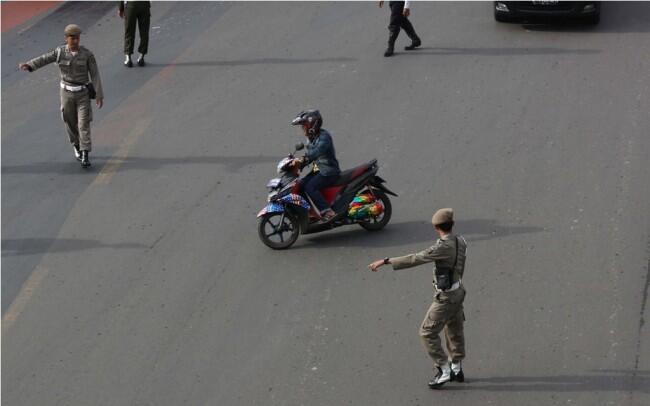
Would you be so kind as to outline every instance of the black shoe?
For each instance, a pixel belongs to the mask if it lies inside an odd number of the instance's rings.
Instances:
[[[89,160],[89,156],[88,151],[83,150],[82,152],[81,150],[81,165],[83,168],[87,168],[91,166],[91,164]]]
[[[451,374],[451,381],[459,382],[460,383],[464,382],[464,374],[462,370],[462,369],[457,373],[455,373],[452,369]]]
[[[394,46],[391,46],[389,45],[384,54],[384,57],[389,57],[393,55],[394,53]]]
[[[77,161],[81,161],[81,153],[79,149],[79,146],[75,144],[73,144],[73,146],[75,157]]]
[[[421,41],[418,37],[418,39],[412,40],[412,44],[403,48],[406,50],[415,50],[416,48],[421,46]]]
[[[137,63],[139,67],[144,67],[146,63],[145,64],[144,56],[142,55],[138,58]]]
[[[127,54],[127,57],[124,62],[124,66],[128,68],[131,68],[133,65],[131,58]]]

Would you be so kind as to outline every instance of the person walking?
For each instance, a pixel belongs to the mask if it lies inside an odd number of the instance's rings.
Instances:
[[[389,1],[389,7],[391,11],[390,21],[388,27],[389,33],[388,46],[384,54],[385,57],[391,57],[394,53],[394,46],[401,29],[403,29],[411,40],[411,45],[405,47],[404,50],[414,50],[421,45],[421,41],[416,32],[408,17],[410,16],[410,1]],[[379,7],[383,7],[384,1],[379,1]]]
[[[80,45],[81,28],[75,24],[70,24],[64,28],[65,44],[27,62],[19,64],[20,69],[31,72],[56,61],[59,67],[61,78],[60,87],[61,113],[70,141],[73,146],[76,159],[81,162],[82,167],[86,168],[90,166],[89,154],[92,148],[90,123],[92,119],[92,109],[90,100],[96,98],[96,104],[98,108],[102,108],[104,97],[100,76],[96,60],[92,52]]]
[[[419,334],[426,350],[433,361],[437,374],[428,384],[431,389],[439,389],[446,383],[451,381],[464,382],[464,375],[461,364],[465,356],[464,322],[465,320],[463,306],[466,292],[462,282],[465,267],[467,243],[462,236],[454,234],[452,230],[454,225],[453,210],[448,208],[438,210],[433,216],[432,222],[439,237],[433,246],[420,252],[399,257],[387,258],[375,261],[367,266],[375,273],[381,266],[391,264],[394,270],[405,269],[428,263],[434,263],[433,274],[434,299],[419,329]],[[444,352],[439,335],[443,331],[449,355]]]
[[[136,32],[136,23],[138,28],[140,39],[138,50],[140,54],[137,61],[138,66],[145,66],[145,60],[144,58],[148,51],[150,20],[150,1],[119,1],[118,15],[123,18],[125,23],[124,46],[125,60],[124,65],[130,69],[133,65],[131,57],[134,51],[134,47]]]

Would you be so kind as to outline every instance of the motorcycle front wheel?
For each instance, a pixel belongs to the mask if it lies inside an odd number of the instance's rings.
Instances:
[[[267,213],[259,219],[258,228],[258,235],[262,242],[267,246],[273,249],[280,250],[289,248],[295,243],[298,238],[300,233],[298,219],[290,213],[286,212]]]

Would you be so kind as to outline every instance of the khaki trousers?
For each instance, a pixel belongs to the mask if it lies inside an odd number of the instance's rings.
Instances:
[[[92,110],[89,95],[87,89],[77,92],[71,92],[61,88],[61,108],[62,116],[71,144],[78,146],[80,150],[91,151],[92,146],[91,139],[90,123],[92,120]]]
[[[450,292],[446,292],[436,293],[434,300],[429,309],[423,321],[419,330],[419,334],[428,353],[437,367],[447,364],[450,358],[452,362],[458,362],[465,358],[465,348],[463,324],[464,320],[463,302],[466,294],[465,289],[461,286],[460,288]],[[440,333],[444,331],[446,345],[449,352],[449,357],[444,351],[441,344]]]

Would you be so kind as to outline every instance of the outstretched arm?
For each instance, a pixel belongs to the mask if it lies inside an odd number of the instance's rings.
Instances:
[[[380,266],[391,264],[394,270],[404,269],[413,267],[432,262],[441,258],[438,252],[438,247],[436,245],[419,252],[403,256],[388,258],[381,260],[377,260],[367,266],[373,271],[377,271]]]
[[[433,262],[437,259],[441,258],[438,252],[437,246],[433,246],[419,252],[411,254],[389,259],[392,265],[394,270],[404,269],[413,267]]]
[[[40,68],[48,64],[55,62],[57,57],[57,53],[56,48],[46,53],[27,62],[19,64],[19,69],[26,70],[31,72]]]

